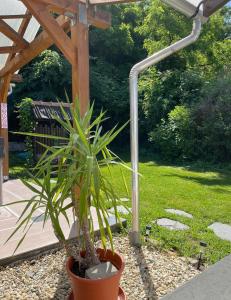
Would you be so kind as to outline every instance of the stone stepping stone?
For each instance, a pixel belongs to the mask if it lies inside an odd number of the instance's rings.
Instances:
[[[156,222],[158,226],[164,227],[170,230],[185,230],[189,229],[189,226],[186,225],[178,221],[166,218],[159,218],[161,219],[157,219],[157,221],[152,221],[155,222]]]
[[[166,212],[174,214],[181,216],[188,217],[186,218],[191,218],[192,220],[193,216],[192,215],[182,210],[175,209],[171,209],[172,208],[168,209],[165,209]]]
[[[119,214],[122,214],[127,215],[131,212],[131,208],[125,208],[124,206],[120,205],[121,206],[117,206],[117,210]],[[112,208],[107,211],[114,214],[114,209],[112,206]]]
[[[207,227],[210,229],[212,229],[215,234],[216,235],[220,238],[224,240],[230,241],[231,243],[231,226],[229,225],[218,222],[216,222]]]

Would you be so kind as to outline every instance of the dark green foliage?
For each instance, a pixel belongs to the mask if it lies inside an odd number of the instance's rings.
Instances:
[[[231,91],[231,73],[227,75],[219,76],[218,78],[206,87],[199,103],[192,112],[192,117],[195,128],[195,142],[197,142],[198,151],[198,157],[201,157],[205,160],[219,162],[231,161],[231,97],[230,99]]]
[[[32,109],[32,101],[34,101],[30,98],[24,98],[17,107],[18,116],[19,122],[19,127],[20,131],[26,132],[32,132],[34,131],[35,123],[33,116]],[[25,143],[27,154],[27,163],[30,165],[34,164],[33,163],[33,141],[32,137],[26,135],[25,139]]]
[[[192,159],[214,162],[223,162],[231,160],[231,78],[230,73],[228,77],[227,75],[220,76],[209,84],[205,86],[199,101],[188,107],[182,106],[176,106],[168,115],[167,119],[162,119],[160,124],[150,134],[150,139],[155,146],[156,150],[160,151],[163,156],[167,159]]]
[[[193,71],[184,71],[184,72],[177,70],[173,71],[171,70],[163,72],[158,72],[153,69],[143,76],[140,85],[140,89],[143,95],[143,100],[142,107],[144,112],[145,118],[145,126],[150,132],[156,125],[160,124],[161,120],[167,118],[169,112],[173,110],[175,106],[180,105],[190,105],[198,101],[200,96],[202,87],[204,82],[204,78],[199,72]]]
[[[159,150],[165,159],[185,159],[190,152],[191,141],[190,140],[190,110],[184,106],[177,106],[168,114],[168,118],[166,121],[162,119],[160,124],[150,135],[150,141],[154,142],[154,146],[155,144],[158,151]]]
[[[65,89],[69,92],[71,83],[70,73],[70,66],[66,60],[57,51],[46,50],[40,54],[40,55],[22,70],[22,73],[24,80],[21,84],[17,85],[14,92],[14,99],[21,99],[25,97],[29,97],[35,100],[41,100],[50,101],[59,98],[64,98],[65,94]]]

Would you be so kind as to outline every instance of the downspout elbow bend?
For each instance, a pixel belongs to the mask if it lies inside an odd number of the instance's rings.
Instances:
[[[201,17],[198,17],[193,20],[193,24],[192,37],[191,39],[193,43],[194,42],[197,41],[200,35],[202,27],[202,22]]]
[[[137,66],[139,64],[137,64],[133,66],[130,72],[129,76],[129,80],[131,81],[137,78],[138,78],[139,72]]]

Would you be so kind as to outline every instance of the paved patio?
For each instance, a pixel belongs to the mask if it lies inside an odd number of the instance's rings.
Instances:
[[[177,289],[171,294],[161,299],[166,300],[231,300],[231,254],[214,265],[209,267],[206,271],[195,277],[182,286]]]
[[[16,204],[0,208],[0,264],[5,264],[17,259],[25,258],[54,247],[58,245],[58,241],[53,232],[52,226],[50,221],[48,221],[43,229],[43,223],[41,219],[34,223],[23,242],[13,256],[12,256],[18,242],[22,234],[22,230],[15,234],[9,242],[4,245],[6,240],[16,227],[16,222],[25,207],[25,204]],[[3,184],[3,204],[6,204],[17,201],[30,199],[34,194],[18,180],[11,180]],[[69,226],[63,216],[60,218],[61,224],[66,237],[70,239],[76,237],[76,225],[73,219],[72,211],[71,210],[67,212],[70,218],[72,226]],[[94,227],[96,231],[99,229],[98,224],[96,220],[94,208],[92,208],[92,211],[94,223]],[[108,218],[111,226],[116,228],[115,218],[112,216]],[[32,216],[32,220],[43,212],[42,209]]]

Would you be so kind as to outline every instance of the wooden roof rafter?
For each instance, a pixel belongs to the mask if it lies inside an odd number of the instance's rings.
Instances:
[[[29,13],[24,14],[10,15],[0,15],[0,19],[6,20],[7,19],[20,19],[31,18],[31,14]]]
[[[13,29],[12,27],[7,24],[4,20],[0,19],[0,32],[2,33],[11,40],[17,45],[22,48],[22,49],[27,47],[28,46],[28,42]]]
[[[53,45],[54,41],[46,31],[42,31],[29,45],[28,47],[24,49],[17,55],[6,64],[5,67],[0,70],[0,78],[5,76],[10,73],[13,73],[20,69],[29,62],[36,57],[43,51],[47,49]],[[58,24],[66,33],[70,31],[70,19],[67,19],[69,18],[63,16],[59,16],[56,20]]]
[[[3,54],[8,53],[13,54],[18,52],[23,48],[21,48],[17,46],[4,46],[0,47],[0,54]]]
[[[45,30],[23,49],[16,49],[16,44],[12,48],[0,47],[0,52],[4,53],[8,51],[12,54],[19,50],[21,52],[8,59],[7,63],[0,71],[0,77],[3,77],[10,73],[16,72],[18,70],[43,51],[48,48],[54,43],[58,46],[71,63],[75,58],[73,45],[70,44],[70,40],[66,33],[70,31],[70,19],[62,15],[67,15],[71,17],[70,13],[74,16],[78,14],[78,0],[34,0],[32,6],[37,8],[33,15],[37,18],[44,29]],[[88,11],[88,19],[91,24],[103,29],[109,27],[111,23],[111,19],[110,14],[101,10],[94,6],[91,6]],[[31,6],[31,1],[21,0],[28,9],[27,15],[29,13],[32,7]],[[49,12],[55,12],[63,14],[55,19]],[[86,1],[81,0],[82,4]],[[26,23],[27,18],[23,19]]]
[[[0,49],[0,54],[9,54],[7,58],[6,64],[10,62],[15,56],[18,53],[22,50],[26,48],[29,44],[24,38],[24,35],[27,29],[29,23],[32,17],[31,13],[27,10],[25,14],[21,15],[1,15],[0,18],[0,32],[1,32],[6,36],[13,41],[13,42],[12,46],[1,46]],[[11,19],[22,19],[22,21],[17,32],[3,20],[9,20]],[[17,82],[21,82],[21,79],[20,81]]]
[[[25,15],[29,16],[28,17],[23,19],[23,20],[18,30],[18,34],[20,38],[23,38],[28,26],[30,21],[32,17],[32,14],[27,10]],[[7,64],[17,55],[15,54],[19,52],[23,49],[18,47],[17,43],[13,43],[12,48],[14,49],[15,47],[16,51],[11,51],[7,59],[6,64]],[[27,47],[29,44],[28,42]],[[12,73],[14,73],[13,71]]]

